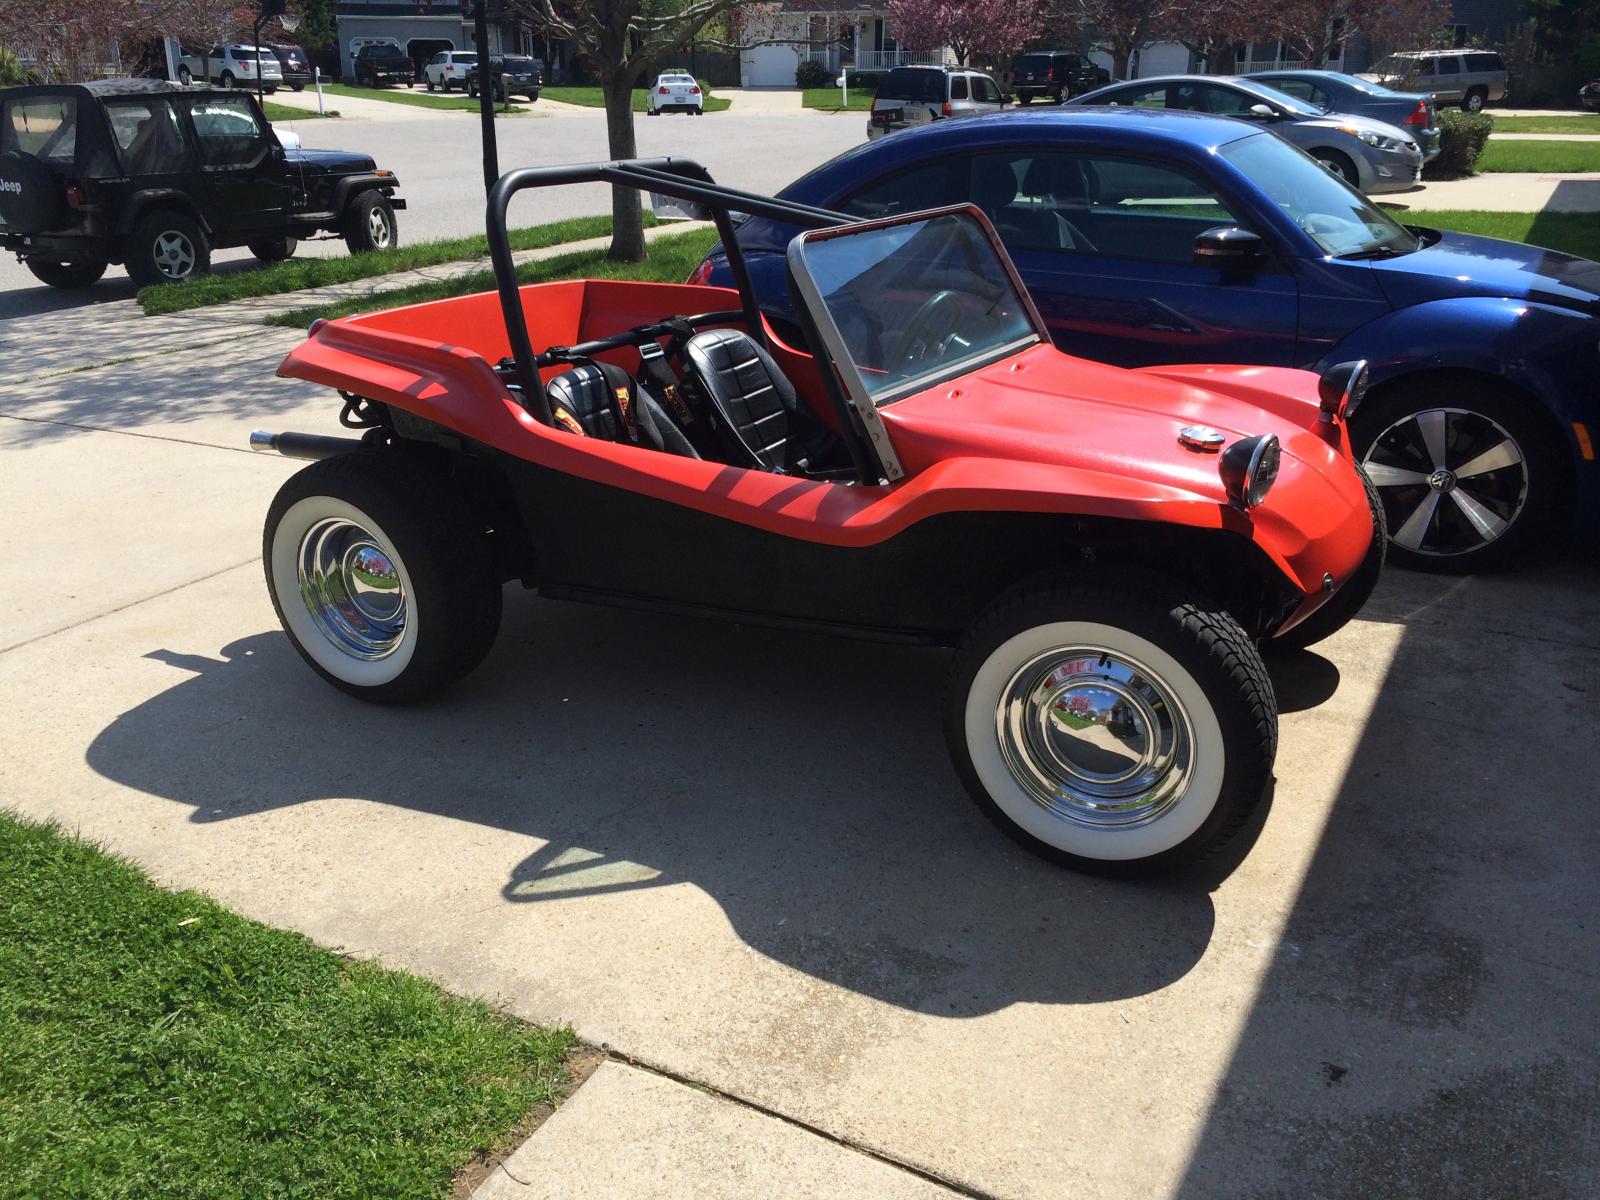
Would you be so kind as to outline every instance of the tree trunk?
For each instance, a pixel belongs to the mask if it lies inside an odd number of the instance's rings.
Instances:
[[[632,104],[634,76],[611,75],[603,79],[609,156],[612,160],[636,158],[636,142]],[[645,251],[640,192],[630,187],[613,186],[613,238],[608,256],[614,260],[632,262],[644,261]]]
[[[1112,51],[1113,60],[1112,75],[1114,82],[1128,79],[1128,70],[1132,52],[1131,48],[1114,47]]]

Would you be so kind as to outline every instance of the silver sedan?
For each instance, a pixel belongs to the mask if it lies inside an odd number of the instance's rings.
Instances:
[[[1174,75],[1117,83],[1067,100],[1065,106],[1115,105],[1195,111],[1233,117],[1269,126],[1274,132],[1311,154],[1352,186],[1369,195],[1409,190],[1418,184],[1424,160],[1420,146],[1404,129],[1354,114],[1327,112],[1264,84],[1246,78],[1226,76]]]

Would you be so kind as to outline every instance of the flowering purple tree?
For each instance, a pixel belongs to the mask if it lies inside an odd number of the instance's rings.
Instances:
[[[961,65],[979,55],[996,68],[1003,68],[1028,42],[1042,33],[1042,0],[888,0],[897,41],[915,51],[931,51],[947,45]]]

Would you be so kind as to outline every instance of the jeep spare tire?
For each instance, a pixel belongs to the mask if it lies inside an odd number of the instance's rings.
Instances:
[[[59,220],[65,203],[65,196],[63,184],[37,156],[16,151],[0,154],[0,216],[10,231],[25,234],[41,233],[53,228]]]

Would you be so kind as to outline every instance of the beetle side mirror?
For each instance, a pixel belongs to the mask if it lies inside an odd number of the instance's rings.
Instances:
[[[1234,269],[1253,266],[1265,256],[1265,245],[1257,233],[1235,226],[1219,226],[1207,230],[1196,236],[1193,252],[1194,265]]]
[[[1255,119],[1267,121],[1276,121],[1282,116],[1276,109],[1264,103],[1258,103],[1251,106],[1248,111],[1249,115]]]

